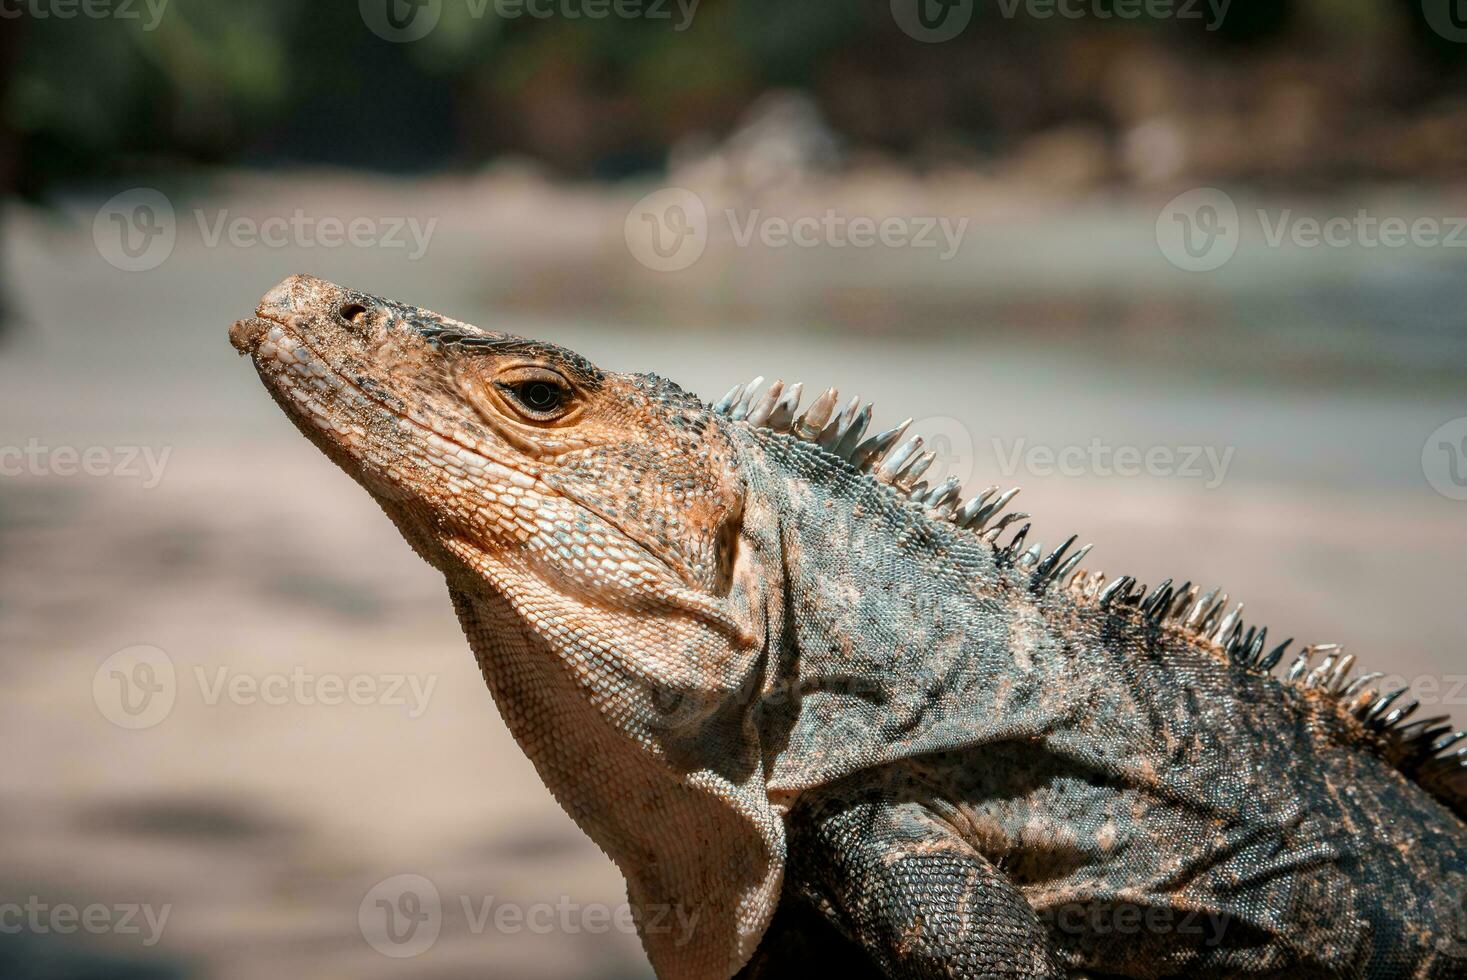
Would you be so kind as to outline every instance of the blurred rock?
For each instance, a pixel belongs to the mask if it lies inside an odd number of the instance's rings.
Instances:
[[[758,192],[776,186],[801,183],[813,176],[835,172],[843,162],[840,141],[825,120],[814,98],[803,92],[778,90],[766,93],[751,105],[736,128],[723,142],[711,148],[699,147],[696,140],[686,141],[674,149],[669,167],[673,184],[718,185],[730,190]]]

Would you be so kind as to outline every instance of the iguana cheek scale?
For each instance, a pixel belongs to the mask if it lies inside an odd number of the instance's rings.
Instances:
[[[1073,538],[1047,553],[995,486],[962,502],[958,482],[922,483],[934,456],[902,425],[868,436],[872,408],[825,391],[801,413],[802,387],[753,382],[710,407],[660,377],[606,373],[573,353],[298,275],[276,286],[230,334],[299,429],[376,498],[416,551],[444,573],[458,615],[504,720],[557,800],[623,871],[648,957],[663,978],[771,975],[824,939],[889,976],[1063,976],[1068,969],[1136,976],[1463,976],[1467,944],[1452,945],[1467,864],[1467,751],[1442,717],[1415,721],[1402,692],[1377,692],[1336,646],[1304,647],[1280,679],[1271,673],[1286,654],[1217,593],[1166,581],[1153,590],[1084,570]],[[1211,941],[1175,929],[1136,936],[1094,926],[1094,916],[1128,908],[1204,914],[1227,927]],[[1083,908],[1078,929],[1061,912]]]

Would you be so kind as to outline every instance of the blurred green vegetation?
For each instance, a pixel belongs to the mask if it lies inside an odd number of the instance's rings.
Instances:
[[[1240,92],[1260,50],[1338,50],[1341,76],[1358,75],[1360,58],[1407,65],[1410,82],[1381,90],[1383,112],[1426,91],[1440,98],[1444,78],[1456,78],[1467,45],[1451,43],[1424,26],[1416,0],[1233,0],[1219,31],[1183,21],[1003,17],[998,0],[977,0],[973,24],[951,43],[920,45],[900,33],[886,0],[822,4],[769,0],[701,0],[684,31],[675,0],[668,0],[669,19],[500,16],[489,0],[441,0],[438,25],[419,41],[390,44],[367,29],[357,2],[302,3],[297,0],[125,0],[135,17],[56,16],[66,0],[24,0],[26,15],[6,20],[1,56],[6,185],[32,197],[52,185],[141,168],[236,164],[319,163],[397,171],[471,167],[506,153],[526,154],[567,175],[612,177],[660,166],[677,139],[690,134],[721,135],[768,88],[811,91],[838,133],[855,146],[915,159],[930,151],[1001,154],[1029,134],[1076,118],[1108,124],[1107,110],[1086,99],[1088,57],[1120,57],[1104,36],[1236,68]],[[1087,10],[1103,13],[1118,0],[1083,0]],[[578,10],[581,0],[555,0],[558,11]],[[1101,35],[1099,49],[1080,40]]]

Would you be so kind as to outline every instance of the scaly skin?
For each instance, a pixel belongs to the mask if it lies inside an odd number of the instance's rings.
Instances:
[[[1011,536],[991,494],[959,506],[955,488],[918,485],[923,456],[894,432],[863,439],[868,410],[836,413],[833,391],[797,419],[798,390],[736,391],[713,409],[659,377],[605,373],[576,355],[298,275],[278,285],[230,332],[285,412],[316,445],[374,495],[417,552],[445,574],[454,605],[502,716],[555,797],[623,871],[648,957],[661,978],[783,975],[816,957],[895,977],[1467,977],[1466,758],[1439,719],[1407,724],[1412,706],[1349,681],[1349,659],[1333,648],[1307,648],[1284,681],[1272,676],[1263,638],[1189,585],[1150,591],[1078,569],[1079,553],[1020,550],[1028,525]]]

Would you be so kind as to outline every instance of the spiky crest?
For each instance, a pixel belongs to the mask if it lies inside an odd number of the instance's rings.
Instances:
[[[1189,581],[1175,587],[1169,578],[1151,590],[1125,574],[1108,582],[1105,574],[1078,567],[1093,546],[1087,544],[1065,557],[1077,537],[1073,535],[1047,556],[1038,542],[1022,550],[1031,525],[1025,522],[1004,546],[997,543],[1009,526],[1030,517],[1021,511],[998,516],[1019,492],[1018,486],[1001,493],[992,485],[962,503],[960,481],[953,476],[934,489],[920,479],[936,457],[918,434],[901,441],[912,420],[865,438],[873,407],[853,396],[840,411],[838,390],[828,388],[798,415],[803,386],[777,380],[761,393],[762,376],[733,387],[712,409],[734,421],[807,440],[907,498],[930,517],[973,532],[992,548],[999,566],[1029,572],[1028,587],[1037,594],[1058,583],[1072,595],[1119,614],[1128,613],[1160,626],[1170,626],[1221,650],[1234,666],[1330,698],[1374,736],[1386,759],[1467,819],[1467,730],[1454,730],[1446,714],[1408,722],[1421,706],[1416,699],[1404,700],[1408,687],[1385,691],[1373,686],[1383,673],[1349,676],[1356,659],[1337,644],[1304,645],[1281,678],[1273,673],[1286,655],[1293,638],[1268,648],[1266,627],[1244,626],[1242,602],[1227,612],[1229,595],[1216,588],[1204,594]]]

